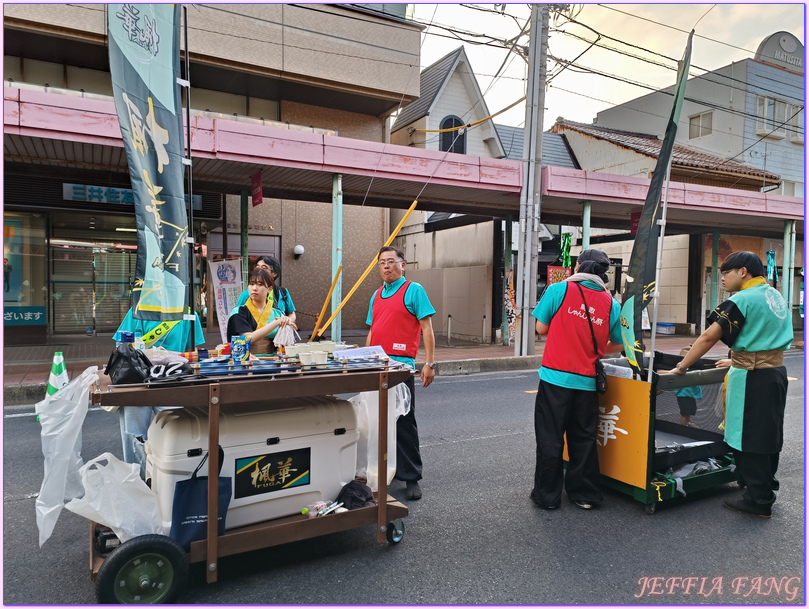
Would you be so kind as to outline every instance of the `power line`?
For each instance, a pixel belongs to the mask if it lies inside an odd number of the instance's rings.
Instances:
[[[664,27],[668,28],[688,34],[691,30],[686,30],[679,28],[630,13],[614,8],[615,7],[599,4],[597,6],[652,23]],[[738,46],[695,33],[695,37],[710,41],[715,43],[720,44],[752,54],[756,52]]]
[[[631,80],[612,74],[577,64],[549,55],[551,60],[564,64],[568,64],[578,71],[592,74],[615,80],[665,95],[673,96],[673,92],[660,89],[648,84]],[[752,114],[745,111],[726,107],[714,102],[705,100],[701,100],[686,96],[684,99],[690,102],[720,111],[726,112],[733,115],[756,119],[761,118],[756,114]]]
[[[669,57],[655,51],[617,39],[601,33],[587,25],[577,21],[573,22],[590,30],[598,36],[651,54],[672,61],[676,66],[669,65],[636,55],[602,44],[597,40],[595,42],[565,30],[555,30],[555,31],[588,43],[626,56],[671,70],[676,71],[677,59]],[[741,91],[748,92],[747,88],[734,87],[733,85],[720,82],[707,77],[709,75],[720,77],[732,82],[737,82],[749,87],[749,82],[691,64],[692,68],[702,70],[705,74],[694,74],[693,77],[700,78],[706,81],[736,89]],[[757,87],[763,91],[781,95],[785,95],[780,91],[776,91],[762,87]],[[800,89],[800,85],[795,85],[781,81],[775,81],[780,84]]]

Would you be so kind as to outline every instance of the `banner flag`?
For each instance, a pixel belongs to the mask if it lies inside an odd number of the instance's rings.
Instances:
[[[216,310],[223,344],[228,342],[226,334],[227,322],[231,311],[237,303],[242,290],[241,265],[240,260],[229,260],[215,261],[209,260],[210,273],[216,304]]]
[[[690,64],[693,33],[693,29],[689,35],[684,55],[679,67],[672,109],[661,148],[641,215],[626,277],[626,288],[623,296],[620,320],[623,344],[627,359],[636,373],[642,373],[644,347],[643,343],[642,324],[643,311],[649,304],[656,289],[655,281],[658,246],[660,227],[658,223],[662,215],[661,197],[671,157],[684,97]]]
[[[138,240],[138,252],[133,300],[133,318],[160,321],[181,319],[188,305],[189,264],[187,243],[188,223],[184,195],[183,136],[180,87],[176,81],[180,74],[180,6],[175,4],[108,4],[108,36],[110,67],[116,109],[125,146],[135,203]]]

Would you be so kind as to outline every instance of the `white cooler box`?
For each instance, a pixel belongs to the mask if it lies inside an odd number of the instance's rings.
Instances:
[[[357,457],[358,428],[354,409],[350,402],[329,395],[285,400],[273,400],[222,408],[220,412],[220,442],[225,454],[220,476],[232,478],[233,491],[226,519],[227,529],[299,513],[302,508],[318,500],[334,501],[344,485],[354,479]],[[208,441],[208,410],[201,407],[160,411],[148,429],[146,476],[156,494],[164,521],[170,522],[176,481],[189,479],[206,452]],[[203,476],[208,474],[208,461],[197,474]]]

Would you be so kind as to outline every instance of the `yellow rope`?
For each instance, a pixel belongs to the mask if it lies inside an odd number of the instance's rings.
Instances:
[[[667,483],[663,482],[652,482],[651,484],[656,488],[658,496],[658,501],[661,502],[663,501],[660,490],[661,487],[665,487]]]
[[[415,129],[414,132],[431,133],[442,133],[456,131],[465,128],[471,128],[489,120],[503,113],[524,101],[527,98],[524,96],[509,106],[490,116],[473,123],[456,127],[436,130]]]

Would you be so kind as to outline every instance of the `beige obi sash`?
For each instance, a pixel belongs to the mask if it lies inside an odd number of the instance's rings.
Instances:
[[[780,350],[768,350],[770,351],[750,352],[731,352],[732,365],[737,368],[741,368],[749,370],[780,367],[784,365],[784,352]]]

